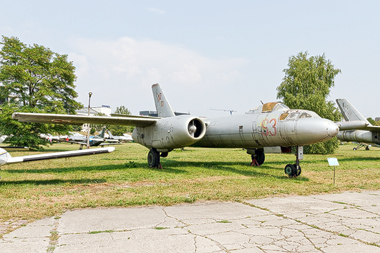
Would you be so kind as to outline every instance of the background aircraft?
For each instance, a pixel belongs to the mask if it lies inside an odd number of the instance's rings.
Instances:
[[[367,120],[348,100],[344,99],[336,99],[337,103],[345,120],[348,122],[357,122],[359,121],[364,123],[362,127],[358,127],[357,130],[340,131],[336,137],[341,141],[350,141],[360,143],[356,148],[352,148],[355,150],[364,145],[362,143],[368,144],[372,144],[379,145],[380,143],[380,126],[374,126],[369,122]],[[367,151],[369,149],[368,145],[366,147]]]
[[[281,152],[290,152],[292,145],[297,148],[295,164],[289,164],[285,166],[285,173],[290,177],[298,176],[302,172],[298,161],[303,159],[303,146],[327,140],[336,136],[339,130],[338,125],[329,120],[321,118],[314,112],[306,110],[290,109],[283,104],[274,102],[261,105],[257,108],[241,115],[234,114],[223,117],[203,119],[189,115],[175,115],[159,84],[153,84],[152,89],[158,117],[147,117],[126,115],[117,117],[88,116],[53,114],[21,113],[17,112],[13,114],[13,118],[25,122],[32,122],[74,124],[92,123],[97,124],[115,124],[135,126],[132,136],[135,141],[150,149],[147,160],[150,167],[160,167],[160,157],[166,157],[173,149],[189,146],[223,148],[245,148],[251,156],[253,165],[262,165],[265,160],[264,147],[276,147]]]
[[[4,142],[5,140],[8,136],[7,135],[3,135],[1,136],[0,137],[0,143]]]
[[[133,139],[131,135],[127,134],[123,134],[123,136],[116,136],[112,135],[111,131],[107,130],[107,132],[109,136],[110,137],[106,138],[106,141],[115,140],[113,141],[124,142],[133,141]]]
[[[7,151],[2,148],[0,148],[0,166],[4,165],[5,164],[16,163],[36,161],[42,160],[73,157],[78,156],[91,155],[114,152],[115,148],[113,147],[106,147],[108,148],[89,149],[85,150],[67,151],[52,153],[41,154],[16,157],[12,157]]]
[[[118,141],[116,140],[112,140],[108,141],[105,137],[105,128],[103,128],[101,133],[98,135],[94,136],[90,136],[89,141],[89,145],[92,146],[100,146],[113,145],[118,143]],[[68,142],[69,142],[73,144],[79,144],[80,146],[79,150],[83,150],[83,146],[87,146],[87,136],[82,135],[75,133],[77,134],[70,135],[63,141]]]

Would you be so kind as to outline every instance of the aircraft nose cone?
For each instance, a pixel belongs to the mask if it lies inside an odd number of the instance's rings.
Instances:
[[[328,140],[334,137],[338,134],[339,130],[338,125],[331,121],[326,119],[320,118],[312,118],[310,119],[299,119],[297,125],[297,133],[298,141],[306,145],[320,142]]]
[[[338,132],[339,134],[339,129],[338,125],[332,122],[329,122],[327,125],[327,130],[326,128],[328,136],[333,137],[337,136]]]

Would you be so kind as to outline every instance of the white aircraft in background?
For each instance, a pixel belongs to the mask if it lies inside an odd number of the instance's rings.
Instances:
[[[362,127],[358,127],[354,130],[340,131],[336,137],[341,141],[349,141],[358,143],[357,147],[353,148],[354,151],[361,147],[365,146],[368,151],[371,143],[377,146],[380,144],[380,126],[374,126],[369,122],[367,120],[348,100],[344,99],[336,99],[337,103],[345,120],[348,122],[362,122],[364,123]]]
[[[83,150],[67,151],[52,153],[41,154],[16,157],[12,157],[5,149],[1,148],[0,149],[0,166],[7,164],[16,163],[36,161],[43,160],[52,159],[65,158],[79,156],[91,155],[107,153],[113,152],[116,149],[113,147],[109,147],[105,148],[89,149]]]
[[[116,136],[112,135],[111,131],[107,130],[108,134],[109,137],[105,139],[108,141],[111,140],[117,140],[119,142],[124,142],[133,141],[133,139],[131,135],[127,134],[123,134],[123,136]]]
[[[7,135],[3,135],[1,136],[0,137],[0,143],[4,142],[5,140],[8,136]]]
[[[89,141],[89,145],[92,146],[102,146],[118,144],[116,143],[119,141],[115,140],[109,140],[105,139],[105,128],[103,128],[102,132],[98,135],[94,136],[90,136]],[[78,149],[82,150],[84,145],[85,147],[87,144],[87,136],[85,136],[80,134],[76,134],[74,135],[70,135],[66,138],[65,142],[68,142],[74,144],[79,144],[80,146],[80,148]]]

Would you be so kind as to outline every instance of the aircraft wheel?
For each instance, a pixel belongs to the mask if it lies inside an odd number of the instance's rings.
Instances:
[[[367,150],[371,150],[370,149],[367,145],[365,149]]]
[[[353,149],[354,151],[358,149],[354,147]]]
[[[151,168],[155,167],[159,167],[158,166],[160,162],[160,156],[156,149],[151,149],[148,154],[148,164]]]
[[[289,164],[285,166],[285,175],[286,173],[289,177],[290,178],[296,175],[297,173],[296,165],[295,167],[293,164]]]
[[[252,160],[252,162],[255,158],[256,160],[258,164],[258,165],[262,165],[264,163],[265,159],[265,154],[263,150],[256,150],[254,155],[251,155]]]

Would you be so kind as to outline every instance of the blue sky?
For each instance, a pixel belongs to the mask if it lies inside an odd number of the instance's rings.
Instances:
[[[265,102],[276,101],[277,88],[284,77],[283,69],[287,68],[288,58],[301,52],[308,51],[310,55],[324,55],[343,72],[336,77],[329,99],[346,98],[366,117],[380,116],[377,103],[380,92],[380,28],[380,1],[374,1],[191,1],[38,1],[15,1],[1,2],[0,34],[7,37],[15,36],[25,43],[43,45],[60,54],[67,54],[76,67],[78,100],[87,106],[89,91],[93,92],[91,106],[110,104],[113,110],[122,105],[128,108],[136,115],[141,110],[155,110],[150,85],[160,83],[173,108],[178,111],[188,111],[199,116],[224,116],[229,112],[209,110],[214,109],[234,110],[243,113],[259,105],[261,101]]]

